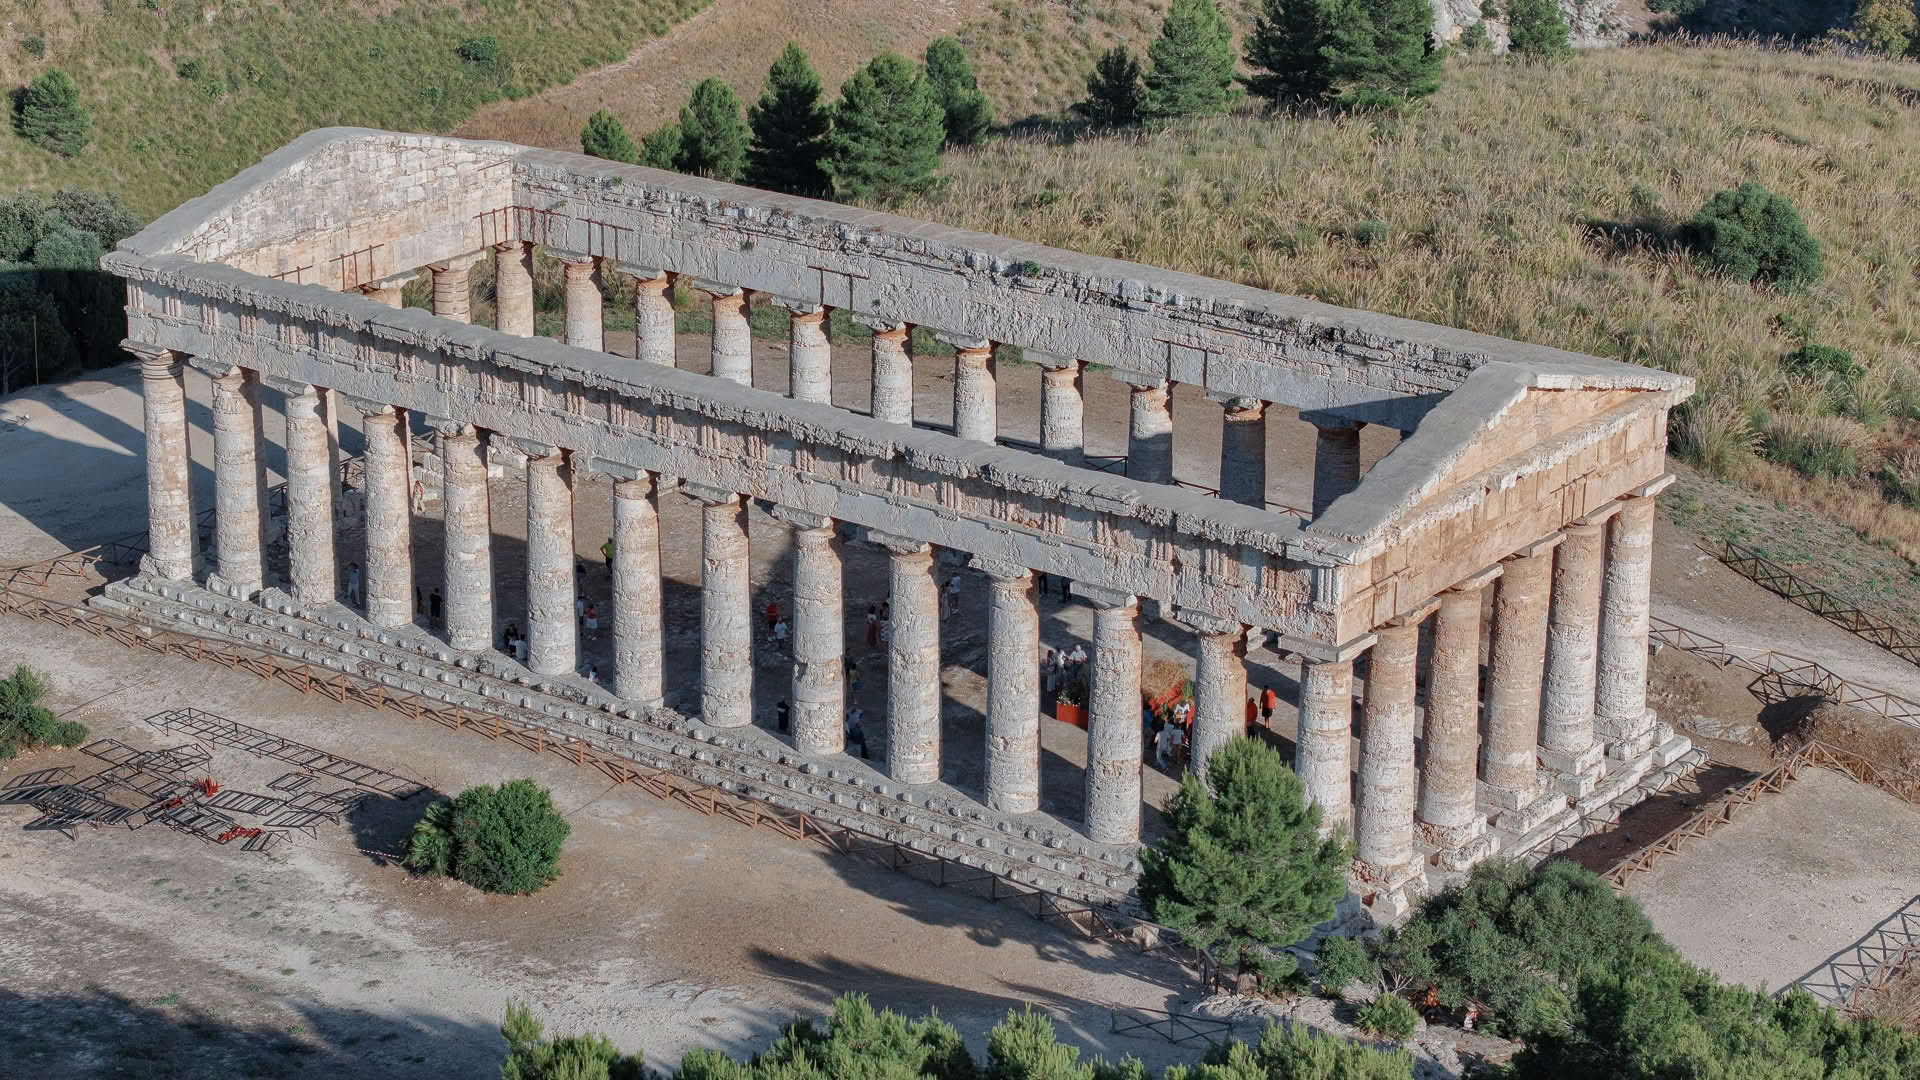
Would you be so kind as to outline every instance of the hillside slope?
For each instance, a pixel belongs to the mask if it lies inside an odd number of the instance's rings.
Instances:
[[[908,212],[965,227],[1239,281],[1278,291],[1661,367],[1697,377],[1701,392],[1675,428],[1677,447],[1771,497],[1821,509],[1916,558],[1920,544],[1920,224],[1920,70],[1909,64],[1874,64],[1741,48],[1653,47],[1598,50],[1553,67],[1457,55],[1441,92],[1401,118],[1242,115],[1142,137],[1006,140],[948,158],[949,190]],[[1674,244],[1674,230],[1714,192],[1752,179],[1793,198],[1825,249],[1827,277],[1804,295],[1782,295],[1705,276]],[[1789,371],[1785,354],[1808,341],[1850,349],[1867,370],[1858,383],[1817,382]]]

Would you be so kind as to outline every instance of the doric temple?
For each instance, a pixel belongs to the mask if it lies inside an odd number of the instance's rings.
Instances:
[[[636,747],[649,760],[719,774],[759,798],[796,803],[1092,901],[1124,899],[1142,823],[1142,619],[1169,618],[1195,636],[1194,763],[1246,728],[1248,640],[1300,665],[1296,769],[1329,826],[1353,831],[1355,896],[1381,920],[1488,854],[1534,852],[1695,756],[1647,705],[1649,574],[1669,410],[1692,391],[1682,376],[895,216],[524,146],[353,129],[316,130],[156,222],[103,260],[127,284],[128,348],[143,363],[151,554],[120,592],[189,624],[407,677]],[[611,480],[614,521],[611,702],[481,677],[498,669],[488,462],[504,455],[525,463],[529,671],[563,685],[576,669],[573,500],[583,478]],[[1034,573],[1066,578],[1095,610],[1081,818],[1041,816],[1039,632]],[[976,569],[990,594],[984,782],[976,792],[920,798],[942,775],[941,627],[935,556]],[[842,545],[853,534],[886,549],[892,618],[882,760],[866,772],[844,754]],[[756,501],[794,531],[791,734],[756,728],[746,506]],[[409,432],[432,430],[444,516],[444,640],[422,649],[415,620]],[[663,671],[661,544],[700,545],[700,670]],[[1192,383],[1224,412],[1219,492],[1176,485],[1170,389]],[[212,375],[216,502],[210,554],[200,549],[189,476],[183,363]],[[1125,476],[1093,468],[1082,451],[1083,375],[1091,364],[1131,387]],[[285,575],[268,566],[258,395],[261,383],[286,394]],[[908,331],[919,326],[955,347],[952,428],[915,427]],[[1043,367],[1040,445],[1000,439],[996,355],[1009,345]],[[835,308],[872,329],[871,400],[836,408],[825,318]],[[336,431],[351,411],[364,427],[365,547],[336,544]],[[789,393],[753,387],[747,307],[753,297],[791,312]],[[676,368],[674,287],[711,296],[711,374]],[[601,277],[613,270],[637,279],[635,356],[604,351]],[[565,341],[534,336],[534,250],[565,262]],[[1268,408],[1292,409],[1318,429],[1310,460],[1268,460]],[[704,504],[698,537],[662,535],[659,500],[670,491]],[[470,325],[470,269],[493,259],[496,327]],[[1270,474],[1310,474],[1311,506],[1269,504]],[[1363,472],[1364,426],[1397,431],[1399,443]],[[401,286],[430,272],[432,311],[400,307]],[[365,566],[363,605],[341,606],[348,557]],[[698,708],[668,709],[664,688],[696,680]]]

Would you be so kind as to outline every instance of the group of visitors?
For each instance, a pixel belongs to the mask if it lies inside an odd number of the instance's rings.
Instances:
[[[1052,712],[1062,700],[1071,704],[1084,704],[1089,679],[1086,667],[1089,657],[1084,645],[1076,643],[1071,650],[1048,649],[1041,669],[1044,709]]]

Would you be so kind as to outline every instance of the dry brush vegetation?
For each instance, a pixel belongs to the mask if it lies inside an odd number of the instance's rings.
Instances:
[[[1005,140],[948,159],[949,189],[912,213],[1027,240],[1244,282],[1272,290],[1660,367],[1696,377],[1700,393],[1675,424],[1675,447],[1713,472],[1770,497],[1828,513],[1913,560],[1920,551],[1920,294],[1920,214],[1920,73],[1911,64],[1873,63],[1740,47],[1664,46],[1597,51],[1554,66],[1457,55],[1441,92],[1400,117],[1244,114],[1154,134]],[[1713,193],[1748,179],[1790,196],[1825,249],[1826,278],[1800,295],[1759,289],[1706,275],[1677,244],[1676,228]],[[1847,349],[1866,370],[1858,381],[1820,381],[1791,371],[1785,355],[1807,341]]]

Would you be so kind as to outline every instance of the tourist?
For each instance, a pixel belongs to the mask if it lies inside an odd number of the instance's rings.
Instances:
[[[412,490],[412,512],[417,515],[424,515],[425,511],[426,496],[424,483],[416,478]]]
[[[1048,648],[1042,667],[1042,677],[1045,699],[1049,704],[1056,700],[1059,692],[1061,675],[1057,651]]]
[[[788,623],[782,618],[774,624],[772,631],[772,639],[775,644],[783,646],[786,642],[788,634]]]
[[[1255,698],[1249,697],[1246,702],[1245,711],[1245,721],[1248,728],[1253,727],[1258,720],[1258,707]]]
[[[597,669],[592,661],[588,660],[585,666],[585,678],[590,683],[597,684]]]
[[[425,614],[425,606],[423,594],[419,586],[416,585],[413,590],[414,594],[415,608],[415,615]]]
[[[766,607],[764,613],[769,631],[770,633],[774,626],[779,620],[779,608],[777,602],[769,602]]]
[[[596,604],[589,603],[585,605],[583,616],[584,626],[588,638],[592,638],[598,630],[599,622]]]
[[[350,562],[347,569],[346,593],[348,604],[358,606],[361,602],[361,571],[358,562]]]
[[[510,653],[514,653],[514,644],[521,634],[516,623],[511,621],[506,625],[503,635],[503,650]]]
[[[1271,726],[1273,712],[1277,706],[1278,698],[1273,689],[1269,686],[1264,689],[1260,698],[1260,702],[1263,722],[1267,727]]]
[[[864,759],[870,758],[866,736],[863,725],[864,711],[856,705],[847,715],[844,731],[846,744],[850,747],[856,744],[859,746],[860,756]]]
[[[960,593],[960,585],[957,574],[949,578],[943,591],[943,617],[952,617],[957,611]]]
[[[584,630],[585,624],[585,619],[586,601],[583,595],[576,593],[576,604],[575,602],[577,624],[578,628]]]
[[[440,587],[436,586],[431,589],[428,599],[428,607],[430,619],[437,625],[442,621],[443,609],[443,599]]]
[[[1055,579],[1058,583],[1060,600],[1064,603],[1070,599],[1070,579],[1064,576],[1059,575],[1055,575]]]
[[[614,555],[614,543],[612,537],[608,537],[599,549],[606,564],[611,568]]]
[[[1088,655],[1083,645],[1077,642],[1069,658],[1076,670],[1088,661]]]
[[[867,608],[865,639],[868,648],[877,648],[880,643],[878,607],[871,604]]]
[[[1161,726],[1154,739],[1155,760],[1160,767],[1166,768],[1174,748],[1179,728],[1176,724],[1168,723]]]
[[[774,711],[778,732],[788,732],[790,725],[790,705],[785,699],[781,699],[776,704]]]

